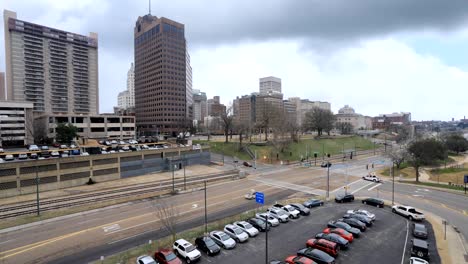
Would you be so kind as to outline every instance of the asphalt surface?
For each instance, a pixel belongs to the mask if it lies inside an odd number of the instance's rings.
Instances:
[[[355,201],[354,203],[344,204],[329,203],[322,207],[313,209],[310,216],[302,216],[298,219],[292,220],[288,223],[272,228],[268,235],[268,261],[275,260],[283,260],[290,255],[294,255],[300,249],[305,247],[306,241],[322,231],[326,227],[327,221],[339,219],[347,209],[364,208],[376,214],[377,219],[373,225],[364,232],[350,244],[349,249],[340,251],[336,260],[336,264],[343,263],[376,263],[385,264],[408,263],[410,255],[411,224],[406,219],[392,213],[389,208],[381,209],[374,207],[362,205]],[[265,233],[261,233],[256,238],[250,238],[247,242],[239,244],[233,250],[223,250],[217,256],[209,257],[204,254],[200,263],[221,263],[226,264],[249,263],[264,263],[266,258],[265,249]],[[432,229],[427,222],[429,233],[431,263],[440,263],[433,237]]]

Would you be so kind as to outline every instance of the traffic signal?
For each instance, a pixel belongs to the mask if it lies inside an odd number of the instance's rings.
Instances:
[[[353,152],[351,152],[350,155],[350,159],[354,158],[353,157]]]
[[[317,158],[317,153],[314,153],[314,158]]]

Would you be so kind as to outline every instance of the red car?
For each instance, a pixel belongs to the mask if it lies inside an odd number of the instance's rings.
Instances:
[[[306,257],[300,256],[293,255],[295,256],[290,256],[285,259],[285,262],[289,264],[318,264],[312,260]]]
[[[158,262],[156,263],[165,264],[182,264],[182,262],[174,253],[174,252],[168,249],[162,249],[164,250],[157,251],[154,256],[154,259]]]
[[[318,249],[336,258],[338,255],[339,246],[335,243],[324,239],[310,239],[306,242],[306,246],[312,248]]]
[[[332,233],[340,236],[345,239],[351,243],[353,243],[352,242],[354,238],[352,234],[341,228],[327,228],[323,230],[323,233],[328,234]]]

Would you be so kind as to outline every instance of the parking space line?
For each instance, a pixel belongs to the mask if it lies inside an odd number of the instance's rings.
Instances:
[[[366,190],[369,191],[370,191],[377,187],[378,187],[383,184],[380,183]]]
[[[410,222],[406,221],[406,230],[407,228],[406,238],[403,251],[402,257],[401,264],[403,264],[405,259],[405,253],[408,239],[409,229],[409,223]]]
[[[357,189],[350,193],[353,194],[371,185],[375,183],[373,182],[370,183],[361,187]]]

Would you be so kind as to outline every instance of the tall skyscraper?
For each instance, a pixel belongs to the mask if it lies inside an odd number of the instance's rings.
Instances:
[[[260,94],[277,94],[282,93],[281,84],[281,79],[276,77],[270,76],[270,77],[259,78],[259,90]]]
[[[131,63],[131,66],[127,73],[127,89],[124,91],[119,93],[118,96],[118,107],[121,109],[125,109],[134,108],[135,106],[135,88],[134,90],[135,84],[134,69],[134,65],[135,64]]]
[[[98,39],[96,33],[90,33],[89,37],[76,34],[16,19],[16,12],[4,10],[6,72],[7,100],[33,102],[33,113],[42,115],[55,113],[76,114],[97,114],[99,98],[98,87]]]
[[[207,115],[207,97],[205,92],[200,92],[200,90],[195,90],[194,88],[193,93],[193,119],[202,122]]]
[[[137,19],[134,30],[135,88],[135,109],[137,125],[140,135],[152,135],[156,133],[170,134],[175,135],[192,120],[190,108],[192,100],[190,58],[187,52],[184,31],[184,25],[163,17],[159,18],[149,14]]]
[[[4,72],[0,72],[0,100],[6,100],[6,96],[5,81],[5,74]]]

